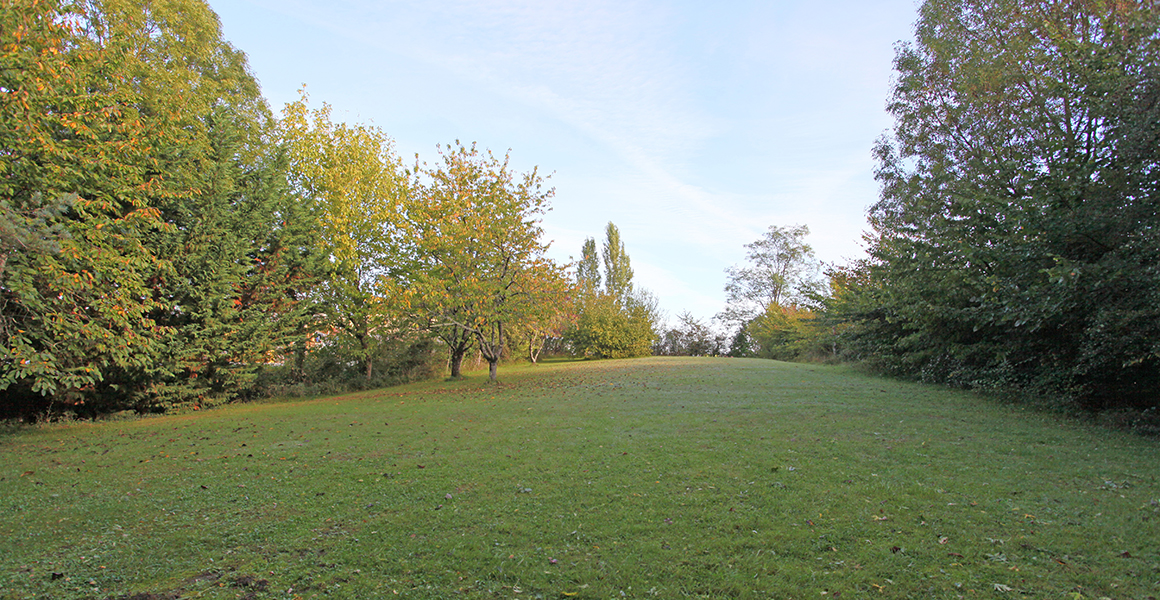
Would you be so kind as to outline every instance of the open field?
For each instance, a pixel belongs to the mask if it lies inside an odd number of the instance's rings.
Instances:
[[[1007,408],[968,394],[860,375],[848,369],[741,359],[650,359],[501,368],[501,386],[487,386],[483,375],[310,401],[241,405],[201,413],[124,421],[4,429],[0,438],[0,598],[552,598],[1160,598],[1160,443]]]

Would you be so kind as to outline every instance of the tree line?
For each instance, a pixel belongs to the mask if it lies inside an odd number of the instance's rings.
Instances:
[[[447,360],[455,377],[468,348],[481,352],[495,381],[498,360],[510,346],[532,346],[568,312],[571,285],[562,267],[547,258],[540,222],[554,192],[536,170],[516,172],[505,157],[459,142],[439,148],[439,162],[404,165],[388,136],[375,127],[332,122],[328,105],[312,108],[305,93],[276,117],[263,99],[242,53],[223,40],[216,14],[201,0],[171,2],[38,0],[0,3],[0,277],[0,386],[7,415],[69,410],[84,414],[129,409],[144,412],[207,406],[294,387],[377,385],[436,374]]]
[[[914,41],[897,47],[894,88],[888,104],[896,125],[875,147],[882,198],[870,208],[866,258],[826,268],[824,277],[804,277],[819,272],[799,227],[772,228],[765,238],[748,246],[751,266],[729,270],[729,306],[720,317],[737,325],[734,353],[788,358],[821,357],[829,353],[868,364],[882,372],[921,380],[1043,399],[1057,406],[1089,410],[1128,409],[1155,412],[1160,404],[1160,78],[1160,13],[1150,1],[928,0],[921,6]]]
[[[806,226],[773,226],[747,247],[746,264],[727,268],[726,307],[716,318],[729,334],[685,312],[668,328],[652,294],[634,286],[632,265],[617,227],[609,222],[601,245],[585,239],[573,276],[547,257],[540,223],[554,193],[538,170],[515,172],[508,158],[460,141],[439,148],[437,162],[404,164],[386,133],[372,126],[332,122],[330,106],[312,107],[305,92],[277,115],[267,106],[241,52],[222,40],[217,17],[202,0],[172,2],[39,0],[0,3],[0,249],[0,412],[9,415],[67,409],[86,414],[115,410],[158,411],[290,391],[319,393],[434,376],[445,368],[456,378],[469,354],[486,360],[492,381],[505,355],[537,360],[545,348],[594,358],[723,354],[791,360],[857,361],[888,374],[978,389],[1001,390],[1077,408],[1157,410],[1160,368],[1160,14],[1149,1],[928,0],[921,6],[914,41],[898,46],[889,108],[896,125],[875,146],[882,197],[870,208],[865,257],[840,265],[822,265],[813,255]]]

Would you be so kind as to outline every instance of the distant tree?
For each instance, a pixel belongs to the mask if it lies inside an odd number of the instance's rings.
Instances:
[[[813,314],[802,307],[815,302],[820,286],[818,279],[820,264],[815,258],[812,248],[804,241],[810,230],[805,225],[787,227],[771,226],[761,239],[746,245],[749,264],[744,267],[735,266],[725,269],[729,279],[726,285],[727,306],[716,318],[736,328],[729,347],[729,355],[789,359],[798,357],[784,348],[788,340],[798,340],[805,330],[799,320],[813,318]]]
[[[659,316],[651,297],[630,299],[626,307],[610,295],[603,292],[588,300],[578,316],[576,325],[568,334],[568,338],[576,354],[598,358],[630,358],[650,355],[656,336],[656,326]]]
[[[578,291],[582,294],[589,295],[599,291],[601,282],[600,265],[594,238],[587,238],[582,246],[581,258],[577,265],[577,277]]]
[[[733,266],[726,269],[729,280],[726,285],[727,307],[718,317],[723,321],[737,325],[743,324],[764,313],[772,307],[801,304],[815,285],[820,266],[805,238],[809,233],[808,226],[801,225],[789,227],[771,226],[761,239],[746,245],[749,265],[744,267]]]
[[[542,352],[552,341],[561,339],[569,326],[573,315],[569,303],[565,298],[561,298],[555,310],[509,327],[507,333],[511,355],[528,359],[533,364],[538,362]]]
[[[678,320],[676,326],[665,331],[659,336],[657,345],[654,349],[654,354],[673,356],[715,356],[724,352],[725,336],[716,332],[710,326],[687,311],[677,316]]]
[[[582,258],[577,273],[577,300],[574,305],[577,317],[564,337],[578,355],[600,358],[623,358],[649,355],[656,337],[661,317],[656,299],[646,290],[634,290],[632,280],[633,273],[619,231],[613,223],[608,222],[602,257],[605,270],[603,278],[606,287],[601,292],[597,287],[601,279],[596,258],[595,240],[588,238],[582,248]]]
[[[633,271],[618,229],[613,223],[609,222],[606,227],[606,237],[603,247],[602,257],[605,270],[605,291],[619,302],[627,303],[633,293]]]

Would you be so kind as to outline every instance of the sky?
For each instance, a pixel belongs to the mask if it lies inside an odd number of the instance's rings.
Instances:
[[[770,226],[808,225],[808,241],[821,261],[839,265],[862,255],[867,208],[878,198],[871,147],[894,123],[884,108],[890,91],[895,43],[910,39],[917,11],[915,0],[767,1],[551,0],[208,0],[220,18],[225,39],[248,55],[250,67],[275,113],[306,89],[312,106],[332,105],[332,120],[376,125],[392,138],[405,163],[438,163],[437,144],[475,142],[500,154],[508,150],[516,170],[540,169],[556,192],[542,223],[553,259],[569,263],[589,236],[602,243],[607,222],[617,225],[634,271],[633,284],[653,292],[671,321],[685,311],[706,322],[725,307],[726,267],[745,264],[745,244],[758,240]]]

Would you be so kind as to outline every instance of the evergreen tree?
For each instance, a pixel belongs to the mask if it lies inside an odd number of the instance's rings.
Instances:
[[[221,401],[245,392],[258,363],[284,342],[285,324],[294,323],[286,298],[301,281],[286,244],[312,224],[288,222],[282,172],[268,146],[270,115],[241,53],[222,40],[216,15],[202,1],[70,3],[51,1],[0,4],[0,35],[4,36],[3,132],[23,132],[6,143],[0,222],[24,225],[0,239],[0,253],[6,254],[0,303],[6,351],[0,361],[0,386],[9,388],[8,398],[39,397],[87,411],[133,406],[143,411],[176,404]],[[8,253],[18,243],[36,251]]]

